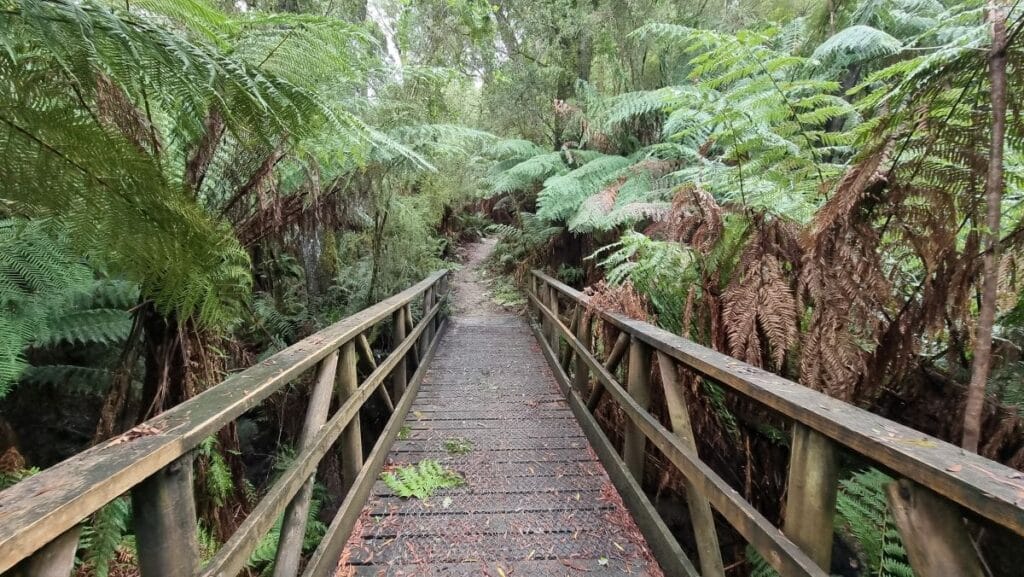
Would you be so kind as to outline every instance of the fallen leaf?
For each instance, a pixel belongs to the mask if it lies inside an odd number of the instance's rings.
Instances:
[[[960,472],[962,469],[962,465],[958,464],[953,464],[946,468],[947,471],[957,473],[955,472]]]

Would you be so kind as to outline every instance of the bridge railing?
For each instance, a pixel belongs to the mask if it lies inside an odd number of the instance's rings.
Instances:
[[[261,539],[284,513],[275,564],[275,577],[297,576],[317,464],[338,443],[341,452],[343,484],[348,493],[322,541],[304,568],[303,577],[332,576],[343,546],[383,464],[387,448],[398,433],[444,326],[444,304],[448,291],[448,272],[438,271],[412,287],[316,333],[121,436],[90,449],[0,492],[0,573],[10,570],[20,577],[67,577],[72,571],[82,521],[124,493],[131,493],[138,562],[142,577],[222,577],[238,575]],[[295,459],[210,561],[201,565],[196,533],[197,522],[193,486],[193,451],[202,441],[313,368],[316,375]],[[378,395],[393,414],[376,444],[365,460],[361,443],[359,412],[371,395]],[[393,349],[378,365],[366,333],[390,319]],[[357,363],[362,360],[372,371],[359,383]],[[413,323],[412,303],[422,302],[422,317]],[[339,407],[329,415],[333,396],[337,395]],[[418,367],[410,378],[410,363]],[[383,383],[390,381],[390,394]]]
[[[898,479],[886,489],[890,508],[917,577],[984,576],[982,564],[963,520],[965,513],[977,522],[998,524],[1019,536],[1024,535],[1024,475],[1015,470],[697,344],[649,324],[591,307],[588,296],[538,271],[533,271],[529,299],[542,324],[537,336],[569,402],[668,575],[694,575],[698,573],[641,490],[645,453],[648,442],[682,473],[702,576],[724,576],[713,510],[783,576],[827,577],[830,566],[839,472],[838,454],[846,450],[890,472]],[[711,380],[787,419],[791,424],[790,456],[783,529],[777,528],[699,457],[680,377],[686,371]],[[592,415],[603,395],[611,398],[626,416],[622,456],[614,449]],[[672,430],[650,413],[652,360],[656,361]],[[618,340],[597,359],[593,337],[598,323],[608,323],[618,331]],[[626,384],[617,381],[616,371],[625,359]]]

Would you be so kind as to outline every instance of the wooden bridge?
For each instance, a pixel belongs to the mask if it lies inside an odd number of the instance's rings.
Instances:
[[[886,470],[899,480],[889,487],[889,502],[917,577],[986,575],[964,522],[1024,537],[1024,475],[643,323],[591,308],[587,296],[535,271],[529,297],[534,320],[506,315],[448,318],[449,276],[440,271],[407,290],[319,332],[120,437],[78,455],[0,493],[0,574],[33,577],[66,577],[71,574],[82,521],[126,492],[132,497],[139,568],[143,577],[225,577],[239,574],[262,537],[283,517],[274,573],[275,577],[351,575],[481,575],[500,576],[651,575],[720,577],[730,572],[722,562],[717,532],[729,525],[783,576],[828,576],[840,459],[843,453]],[[200,561],[192,474],[194,450],[205,439],[310,371],[310,400],[297,456],[228,541],[207,561]],[[778,529],[712,470],[697,453],[681,383],[688,373],[714,382],[788,421],[792,437],[784,526]],[[684,552],[644,493],[643,466],[647,452],[656,452],[683,474],[696,546]],[[340,451],[346,495],[323,540],[307,560],[301,550],[317,466],[329,451]],[[400,498],[379,479],[381,471],[434,458],[466,481],[424,500]],[[393,413],[373,447],[362,447],[359,410],[375,394]],[[625,416],[620,453],[591,413],[603,397],[613,400]],[[648,410],[654,386],[660,381],[668,415],[664,423]],[[378,363],[369,336],[390,333],[391,353]],[[601,348],[598,328],[618,335],[613,347]],[[466,450],[445,450],[453,440]]]

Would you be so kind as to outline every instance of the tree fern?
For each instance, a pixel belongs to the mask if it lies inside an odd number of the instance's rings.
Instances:
[[[83,529],[79,545],[79,550],[84,552],[84,559],[97,577],[107,577],[110,573],[111,564],[116,558],[119,549],[124,545],[132,513],[130,499],[126,497],[120,497],[102,508],[93,515],[90,521]]]
[[[845,531],[855,539],[872,575],[880,577],[912,577],[907,554],[888,506],[885,488],[894,479],[875,469],[866,469],[841,481],[837,501],[836,525],[841,531]]]

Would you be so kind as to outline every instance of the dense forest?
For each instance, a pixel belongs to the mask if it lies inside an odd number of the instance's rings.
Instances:
[[[598,306],[640,319],[1024,471],[1024,293],[1024,234],[1023,7],[998,0],[434,0],[5,0],[0,18],[0,488],[121,433],[267,356],[456,262],[459,245],[487,235],[499,239],[491,263],[498,300],[516,307],[529,269],[539,268],[591,295]],[[201,445],[198,472],[201,543],[212,555],[292,456],[308,388],[299,383]],[[702,452],[716,471],[772,520],[780,516],[788,441],[779,422],[708,381],[688,387],[706,417],[694,423]],[[853,575],[906,576],[911,573],[880,494],[885,474],[852,462],[845,466],[836,525]],[[129,501],[120,498],[92,518],[78,554],[80,576],[134,575]],[[313,548],[338,495],[329,471],[321,470],[306,540]],[[682,494],[682,479],[654,460],[651,493],[667,512]],[[739,572],[772,574],[742,543],[722,539]],[[249,560],[252,575],[273,573],[274,532]],[[598,414],[612,434],[624,419],[609,403]],[[988,534],[978,548],[999,548],[999,535]]]

